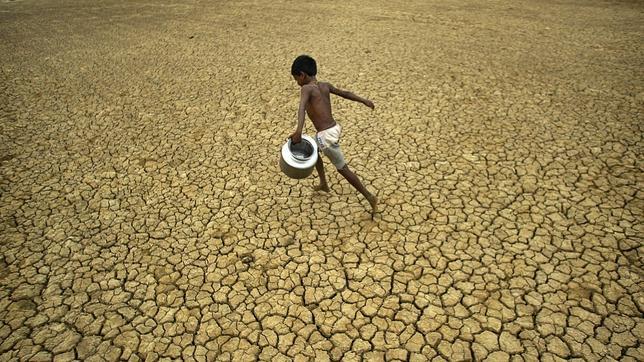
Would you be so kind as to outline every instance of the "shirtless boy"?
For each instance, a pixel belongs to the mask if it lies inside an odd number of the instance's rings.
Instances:
[[[333,118],[331,109],[330,94],[334,94],[346,99],[362,103],[374,110],[373,102],[347,91],[336,88],[329,83],[318,82],[316,78],[317,66],[314,59],[306,55],[300,55],[294,61],[291,68],[291,73],[294,79],[301,88],[301,95],[298,116],[298,123],[296,131],[290,136],[293,143],[300,143],[305,119],[305,111],[311,120],[317,132],[315,139],[319,148],[330,160],[342,176],[357,190],[365,197],[370,204],[372,209],[371,213],[372,218],[377,211],[377,197],[369,192],[354,173],[349,169],[339,145],[339,141],[341,134],[341,127]],[[321,182],[314,190],[326,192],[330,192],[326,178],[322,158],[318,157],[316,168]]]

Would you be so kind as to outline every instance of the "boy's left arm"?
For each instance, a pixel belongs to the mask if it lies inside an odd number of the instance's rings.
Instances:
[[[359,96],[349,91],[344,90],[337,88],[330,84],[328,84],[329,86],[330,93],[334,94],[346,99],[361,103],[365,105],[373,110],[375,108],[374,103],[370,100]]]
[[[298,122],[296,130],[290,137],[293,143],[299,143],[301,140],[301,135],[303,130],[305,118],[306,110],[306,106],[309,100],[310,94],[310,88],[306,87],[302,87],[301,92],[300,103],[298,111]]]

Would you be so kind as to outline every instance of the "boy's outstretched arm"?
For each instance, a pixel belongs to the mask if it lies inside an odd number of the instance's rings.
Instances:
[[[298,122],[296,130],[290,137],[293,143],[299,143],[301,140],[301,135],[303,130],[305,119],[306,110],[306,106],[308,102],[310,97],[311,89],[307,87],[301,87],[301,94],[300,103],[298,111]]]
[[[349,91],[339,89],[330,84],[329,85],[329,91],[333,94],[337,95],[343,98],[362,103],[363,104],[372,109],[375,107],[372,101],[369,100],[361,97]]]

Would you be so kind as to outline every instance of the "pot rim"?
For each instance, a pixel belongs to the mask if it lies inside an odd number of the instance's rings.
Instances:
[[[291,148],[293,145],[292,141],[289,137],[288,142],[288,147],[289,151],[293,157],[299,161],[306,161],[312,157],[314,157],[314,153],[316,150],[312,143],[307,139],[303,137],[301,143],[305,143],[309,145],[310,145],[313,150],[311,154],[311,156],[305,158],[299,157],[294,154],[291,152]]]
[[[283,145],[281,151],[281,156],[282,158],[288,166],[299,169],[307,169],[315,166],[317,162],[317,158],[319,157],[317,144],[313,138],[307,135],[302,135],[302,140],[308,142],[312,146],[313,150],[312,155],[308,158],[303,160],[299,158],[297,158],[291,153],[290,148],[291,141],[289,138]]]

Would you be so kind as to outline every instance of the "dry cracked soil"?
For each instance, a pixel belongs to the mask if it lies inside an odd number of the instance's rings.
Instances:
[[[644,361],[643,214],[644,5],[637,1],[461,1],[248,1],[2,0],[0,8],[0,361],[160,361],[179,360],[382,361]],[[289,74],[291,61],[302,52],[317,58],[320,78],[374,100],[376,109],[334,98],[334,114],[345,130],[341,143],[351,167],[379,197],[381,211],[371,220],[367,203],[326,163],[332,191],[326,195],[311,190],[317,179],[290,180],[278,170],[278,151],[295,126],[299,89]]]

